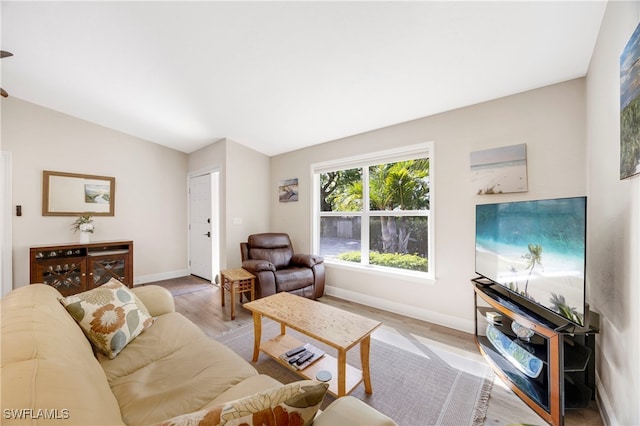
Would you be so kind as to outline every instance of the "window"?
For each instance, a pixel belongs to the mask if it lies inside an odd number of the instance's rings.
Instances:
[[[430,214],[431,196],[432,144],[423,144],[413,147],[333,162],[313,165],[315,199],[314,232],[313,238],[316,251],[328,261],[349,264],[368,265],[375,269],[407,273],[411,271],[422,276],[433,277],[433,269],[430,265],[431,257],[433,220]]]

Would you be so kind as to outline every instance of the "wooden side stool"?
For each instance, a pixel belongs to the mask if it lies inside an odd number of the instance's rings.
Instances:
[[[231,320],[235,320],[235,295],[240,295],[245,292],[250,291],[250,296],[252,302],[255,297],[254,282],[255,284],[255,276],[242,268],[236,268],[234,269],[228,269],[220,271],[221,279],[220,293],[221,295],[221,305],[225,307],[225,298],[224,291],[226,290],[230,292],[231,300]]]

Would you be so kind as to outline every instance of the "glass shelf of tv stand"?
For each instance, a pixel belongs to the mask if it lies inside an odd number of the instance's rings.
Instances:
[[[487,324],[491,324],[497,328],[502,333],[507,336],[510,340],[514,341],[528,352],[538,358],[546,364],[548,354],[546,338],[536,333],[531,338],[527,340],[518,339],[511,327],[512,319],[506,318],[499,322],[493,322],[486,319],[487,312],[495,311],[495,308],[478,306],[477,308],[479,315],[483,318],[485,322],[479,322],[479,327],[478,334],[483,336]]]
[[[533,400],[547,412],[550,411],[549,401],[548,370],[548,363],[545,356],[543,363],[543,369],[536,379],[530,378],[520,371],[510,362],[501,355],[498,352],[486,336],[477,336],[477,342],[484,354],[498,369],[506,378],[518,386],[520,390]]]
[[[541,358],[544,366],[538,378],[530,378],[518,370],[495,349],[487,337],[480,334],[477,338],[477,343],[484,354],[502,373],[505,377],[518,386],[520,390],[533,400],[548,413],[550,412],[548,375],[549,363],[547,357]],[[592,398],[592,390],[584,384],[572,380],[571,373],[580,373],[586,370],[591,350],[584,345],[570,345],[564,342],[564,392],[565,396],[564,405],[566,409],[585,407]]]

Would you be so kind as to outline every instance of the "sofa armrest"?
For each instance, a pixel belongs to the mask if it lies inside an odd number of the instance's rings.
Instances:
[[[395,421],[358,399],[352,396],[346,396],[337,399],[324,410],[316,416],[313,422],[313,426],[398,426]]]
[[[323,263],[324,260],[323,257],[314,255],[306,254],[294,254],[290,262],[298,266],[302,266],[310,268],[317,264]]]
[[[155,285],[143,285],[145,286],[132,287],[132,292],[139,298],[149,311],[150,315],[154,317],[175,311],[175,303],[172,295],[166,288]]]
[[[276,267],[271,262],[264,260],[254,259],[250,259],[242,262],[242,268],[243,268],[250,272],[254,272],[269,271],[276,272]]]

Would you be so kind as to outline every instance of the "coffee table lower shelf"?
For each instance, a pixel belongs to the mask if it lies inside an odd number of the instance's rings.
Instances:
[[[339,398],[338,387],[338,360],[334,357],[326,353],[325,355],[304,369],[298,370],[290,366],[287,362],[280,358],[280,355],[294,348],[304,345],[304,343],[289,335],[283,334],[261,343],[260,350],[270,356],[284,366],[299,375],[305,378],[315,380],[318,372],[323,370],[331,372],[332,378],[329,382],[329,387],[328,392]],[[346,373],[345,384],[346,394],[348,394],[356,388],[363,380],[363,375],[361,370],[346,363]]]

